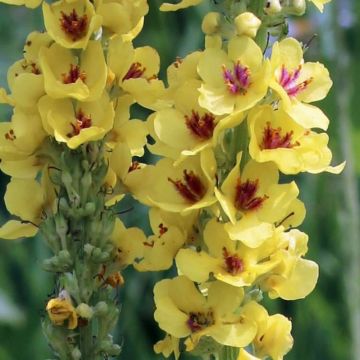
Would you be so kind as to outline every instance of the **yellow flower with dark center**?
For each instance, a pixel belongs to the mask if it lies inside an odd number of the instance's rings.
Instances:
[[[203,296],[192,282],[184,276],[180,276],[170,280],[163,280],[156,284],[154,290],[156,309],[154,316],[160,327],[162,329],[175,338],[186,338],[185,342],[188,351],[194,350],[202,336],[209,336],[221,344],[236,347],[241,347],[246,346],[253,340],[257,327],[251,317],[243,315],[251,304],[251,302],[240,308],[244,294],[243,290],[220,282],[210,283],[207,297]]]
[[[303,57],[303,50],[301,44],[293,38],[287,38],[279,42],[276,42],[273,46],[271,59],[271,63],[273,75],[270,82],[270,86],[281,101],[280,106],[301,126],[308,129],[315,128],[327,129],[329,121],[325,114],[318,108],[310,104],[311,103],[324,99],[332,85],[328,70],[320,63],[304,62]]]
[[[243,36],[231,38],[228,45],[228,54],[219,48],[209,48],[205,50],[201,56],[198,66],[198,71],[203,83],[199,90],[201,94],[199,100],[200,105],[211,112],[217,115],[230,114],[233,112],[239,112],[247,110],[255,105],[266,95],[270,78],[270,68],[268,60],[264,60],[262,52],[259,46],[250,37]]]
[[[151,168],[151,180],[146,184],[148,197],[150,203],[166,211],[183,213],[209,206],[215,203],[214,188],[216,167],[216,163],[213,152],[209,149],[205,149],[199,155],[188,157],[175,167],[172,160],[168,159],[161,159],[155,166]]]
[[[39,57],[41,66],[44,76],[44,82],[46,93],[54,99],[70,97],[82,101],[93,101],[100,98],[105,88],[107,77],[107,69],[103,52],[100,42],[96,41],[90,41],[85,49],[82,53],[80,58],[73,55],[71,51],[55,43],[49,48],[45,48],[41,49]]]
[[[60,0],[51,4],[43,3],[43,12],[45,27],[50,36],[60,45],[66,48],[86,48],[90,37],[101,27],[101,16],[96,13],[93,4],[88,0],[77,0],[69,2],[64,0]]]
[[[305,215],[305,209],[303,203],[296,198],[300,192],[294,181],[288,184],[278,184],[279,178],[279,173],[275,164],[271,162],[258,163],[251,159],[240,172],[240,161],[241,157],[239,153],[237,159],[237,163],[224,181],[220,189],[216,188],[215,193],[225,213],[229,218],[230,222],[225,225],[226,229],[233,240],[239,240],[249,247],[257,247],[266,239],[272,236],[275,226],[282,226],[285,228],[290,226],[297,226],[302,223]]]
[[[66,143],[70,149],[74,149],[85,142],[99,140],[103,138],[112,127],[114,118],[114,111],[113,106],[105,92],[99,100],[91,102],[78,102],[75,104],[69,99],[54,100],[48,96],[44,96],[39,102],[39,109],[42,117],[43,125],[46,130],[50,135],[54,136],[57,141]]]
[[[334,167],[330,165],[332,154],[328,146],[328,135],[324,133],[317,133],[303,127],[293,120],[286,112],[281,109],[274,111],[271,106],[263,106],[253,109],[250,113],[248,119],[250,138],[249,151],[252,158],[261,163],[272,161],[276,163],[280,171],[286,174],[294,174],[302,172],[318,173],[324,171],[334,173],[338,173],[343,170],[345,163],[339,165]]]
[[[176,262],[179,272],[194,281],[201,283],[207,281],[211,274],[218,280],[237,287],[250,286],[254,284],[257,278],[267,273],[271,273],[271,271],[281,260],[269,257],[277,251],[276,238],[269,239],[263,245],[256,248],[249,248],[240,242],[232,240],[224,228],[224,224],[220,223],[214,218],[207,223],[203,233],[204,241],[207,251],[196,251],[189,249],[181,249],[176,257]]]

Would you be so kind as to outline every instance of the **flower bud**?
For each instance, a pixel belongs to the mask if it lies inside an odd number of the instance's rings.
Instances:
[[[76,313],[82,318],[90,320],[94,314],[94,310],[90,306],[85,303],[81,303],[81,304],[77,306],[76,311]]]
[[[270,15],[273,15],[281,12],[282,11],[282,7],[280,1],[281,0],[269,0],[266,2],[265,11],[266,13]]]
[[[220,13],[214,12],[208,12],[210,13],[206,14],[203,20],[202,25],[202,31],[207,35],[211,35],[218,32],[219,31],[220,23]]]
[[[74,348],[72,352],[71,353],[72,359],[75,360],[81,360],[81,353],[79,349],[80,348]]]
[[[235,23],[238,35],[244,35],[248,36],[254,39],[256,35],[258,30],[261,25],[261,20],[254,15],[253,13],[249,12],[244,12],[236,17],[235,19]]]
[[[95,311],[95,315],[98,316],[105,316],[107,314],[108,310],[108,306],[105,301],[101,301],[97,303],[94,309]]]
[[[284,8],[284,12],[287,14],[295,15],[300,16],[304,14],[306,9],[306,1],[304,0],[290,0],[288,6]]]

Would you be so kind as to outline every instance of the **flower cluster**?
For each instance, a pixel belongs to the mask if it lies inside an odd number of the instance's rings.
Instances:
[[[205,37],[205,48],[176,61],[168,67],[166,86],[158,77],[160,62],[158,53],[149,46],[134,48],[132,41],[141,30],[148,7],[147,0],[61,0],[50,4],[37,0],[7,0],[12,4],[33,8],[42,5],[46,33],[32,32],[26,40],[23,58],[10,67],[8,74],[9,92],[0,89],[0,102],[13,106],[12,121],[0,123],[0,169],[11,177],[5,196],[6,207],[14,217],[0,228],[0,238],[11,239],[34,236],[39,229],[55,256],[44,262],[45,268],[59,275],[59,295],[49,301],[46,308],[50,321],[43,329],[59,358],[84,359],[96,354],[117,355],[119,350],[108,333],[114,325],[118,314],[117,305],[110,301],[112,290],[125,282],[120,272],[131,264],[139,271],[159,271],[171,268],[175,260],[179,276],[161,281],[155,285],[155,319],[167,335],[155,345],[155,352],[178,357],[183,349],[195,355],[213,355],[222,360],[224,349],[233,349],[237,360],[280,359],[292,348],[291,321],[279,314],[270,315],[260,303],[265,292],[272,299],[294,300],[304,298],[314,289],[318,276],[318,264],[306,259],[308,236],[295,228],[302,224],[306,213],[296,183],[283,177],[300,173],[341,172],[344,164],[333,166],[326,132],[329,121],[325,114],[313,104],[326,96],[332,84],[327,69],[318,62],[304,62],[304,46],[293,38],[284,38],[281,28],[268,53],[263,50],[267,30],[289,14],[300,14],[305,11],[306,1],[220,1],[220,11],[206,14],[202,26]],[[115,214],[115,205],[128,193],[150,208],[149,215],[152,234],[148,237],[139,228],[127,228]],[[146,121],[129,118],[134,103],[153,111]],[[202,0],[183,0],[175,4],[164,3],[160,10],[171,11],[199,4]],[[145,144],[152,154],[162,157],[156,164],[142,164],[133,157],[143,157]],[[320,10],[328,0],[312,0]],[[72,337],[81,339],[75,345],[65,340]],[[58,327],[64,331],[60,337],[67,345],[59,343]]]

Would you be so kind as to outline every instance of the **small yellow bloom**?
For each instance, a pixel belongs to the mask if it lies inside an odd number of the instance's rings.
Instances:
[[[302,256],[306,254],[308,238],[306,234],[294,229],[282,235],[281,247],[278,252],[272,256],[280,260],[269,276],[264,277],[261,286],[262,289],[269,292],[269,298],[275,298],[280,297],[286,300],[294,300],[306,297],[314,288],[317,282],[319,271],[318,265],[314,262],[309,260],[303,259]]]
[[[174,258],[178,251],[187,240],[192,232],[190,232],[192,223],[194,224],[196,217],[196,213],[191,213],[188,215],[184,216],[172,213],[167,213],[155,208],[151,208],[149,214],[150,224],[154,235],[149,236],[146,242],[143,243],[144,252],[144,256],[139,263],[135,264],[135,268],[139,271],[157,271],[169,269],[172,266]]]
[[[68,294],[63,290],[58,297],[50,300],[47,305],[46,308],[49,317],[52,323],[53,323],[57,326],[62,326],[67,322],[67,328],[71,330],[75,329],[78,325],[78,317],[74,307]]]
[[[160,10],[163,11],[176,11],[180,9],[183,9],[188,7],[197,5],[201,3],[203,1],[201,0],[182,0],[176,4],[167,3],[163,3],[160,7]]]
[[[169,357],[173,352],[174,354],[175,360],[178,360],[180,356],[179,345],[179,339],[168,334],[167,334],[164,339],[157,342],[154,346],[154,350],[156,354],[162,354],[165,358]]]
[[[156,50],[148,46],[141,47],[134,49],[132,43],[123,40],[121,36],[115,36],[110,40],[107,60],[110,69],[116,76],[116,80],[119,87],[127,93],[131,94],[138,103],[143,106],[152,109],[160,106],[156,103],[165,95],[165,88],[163,82],[158,79],[158,74],[160,67],[160,58]]]
[[[324,99],[332,85],[328,71],[322,64],[309,62],[304,63],[303,56],[303,50],[301,45],[295,38],[286,38],[280,42],[276,42],[273,46],[271,60],[273,75],[270,82],[270,86],[278,96],[281,101],[280,106],[300,125],[307,129],[316,128],[327,129],[329,121],[325,114],[318,108],[309,104]]]
[[[295,183],[283,184],[278,184],[279,178],[279,173],[275,164],[271,162],[261,164],[251,160],[245,165],[244,169],[240,171],[240,153],[236,164],[222,184],[221,191],[216,188],[215,193],[224,211],[231,221],[226,225],[226,229],[232,239],[241,241],[246,245],[250,247],[257,247],[266,239],[272,236],[274,229],[274,225],[286,227],[293,226],[297,226],[302,223],[305,215],[305,210],[303,204],[297,198],[299,191]]]
[[[148,12],[149,8],[147,0],[102,0],[97,2],[96,11],[102,18],[102,26],[107,30],[119,35],[125,35],[134,30]]]
[[[206,149],[198,155],[188,157],[182,162],[175,167],[170,159],[162,159],[150,170],[152,173],[150,181],[146,183],[148,198],[151,204],[160,208],[166,211],[185,213],[212,205],[217,201],[214,195],[214,188],[216,167],[216,163],[213,152],[209,149]]]
[[[51,4],[43,3],[43,14],[45,26],[48,33],[58,44],[66,48],[79,48],[83,49],[87,47],[88,42],[91,36],[100,28],[102,19],[100,15],[96,14],[93,4],[88,0],[76,0],[69,2],[65,0],[60,0]]]
[[[70,149],[74,149],[86,142],[98,140],[102,139],[112,127],[114,118],[114,113],[113,104],[110,102],[106,92],[99,100],[91,102],[78,102],[75,104],[69,99],[54,100],[48,96],[44,96],[39,102],[39,108],[42,118],[44,127],[49,134],[54,136],[57,141],[66,143]]]
[[[118,217],[115,222],[115,227],[110,238],[116,248],[117,263],[122,269],[134,263],[136,259],[139,259],[143,257],[143,248],[142,244],[146,242],[146,238],[143,232],[138,228],[133,227],[127,229]]]
[[[162,329],[175,338],[186,338],[185,342],[188,351],[194,350],[202,336],[209,336],[221,344],[236,347],[240,347],[247,346],[255,336],[257,327],[251,317],[243,315],[251,302],[239,309],[241,303],[243,299],[244,293],[241,288],[236,288],[220,282],[214,282],[209,285],[207,298],[199,292],[194,283],[184,276],[180,276],[170,280],[163,280],[156,284],[154,290],[156,309],[154,316],[160,327]]]
[[[251,357],[243,357],[244,360],[251,360],[259,358],[261,359],[266,358],[269,356],[274,360],[282,360],[285,355],[289,352],[293,345],[293,339],[291,335],[292,324],[284,315],[277,314],[270,316],[264,308],[258,304],[254,304],[252,308],[252,315],[256,322],[258,327],[256,336],[253,342],[254,351],[256,356],[255,358]]]
[[[244,111],[252,107],[262,99],[266,95],[270,78],[270,68],[268,60],[264,60],[262,52],[259,46],[250,38],[246,36],[236,36],[229,41],[228,48],[228,54],[218,48],[209,48],[205,50],[200,59],[198,67],[199,74],[203,81],[200,91],[201,95],[199,99],[199,104],[211,112],[217,115],[229,114],[234,111],[239,112]]]
[[[250,286],[255,282],[258,277],[270,272],[281,260],[269,257],[276,251],[276,240],[269,239],[265,244],[256,248],[250,248],[237,241],[232,240],[224,228],[224,224],[220,223],[215,219],[211,219],[207,224],[204,230],[203,234],[207,252],[203,251],[200,252],[189,249],[181,249],[176,258],[176,263],[180,273],[199,283],[207,281],[211,273],[218,280],[237,287]]]
[[[280,171],[286,174],[294,174],[306,171],[312,173],[318,173],[324,171],[335,173],[341,172],[344,166],[344,163],[334,167],[330,166],[332,154],[328,146],[328,136],[324,133],[317,133],[303,127],[293,120],[287,113],[280,109],[274,111],[271,106],[263,106],[253,109],[250,113],[248,119],[250,138],[249,151],[252,158],[261,163],[272,161],[276,163]]]
[[[82,53],[80,58],[74,56],[72,52],[55,43],[49,48],[42,48],[39,55],[40,62],[44,77],[45,90],[48,95],[56,99],[70,97],[82,101],[93,101],[100,98],[105,88],[107,77],[107,69],[103,52],[100,42],[96,41],[90,41],[85,49]]]
[[[156,137],[161,143],[179,153],[180,158],[195,155],[206,148],[211,146],[213,141],[213,134],[217,125],[221,118],[202,108],[198,104],[200,81],[196,80],[189,80],[178,88],[174,95],[175,103],[175,107],[161,110],[155,114],[153,126]]]

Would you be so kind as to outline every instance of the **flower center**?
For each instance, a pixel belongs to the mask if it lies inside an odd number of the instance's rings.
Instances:
[[[88,22],[88,18],[86,14],[82,16],[78,15],[75,9],[67,15],[62,10],[61,14],[60,23],[61,28],[74,42],[84,37],[87,31]]]
[[[187,127],[191,130],[194,135],[202,139],[206,140],[212,137],[215,126],[214,122],[215,118],[211,113],[205,113],[204,115],[200,116],[198,112],[193,110],[191,116],[185,115],[185,119]]]
[[[187,321],[187,324],[191,331],[191,332],[195,333],[215,324],[214,316],[212,310],[209,310],[209,311],[205,313],[201,312],[191,312],[189,313],[189,317]]]
[[[133,171],[141,169],[141,166],[139,162],[137,161],[133,161],[130,166],[128,170],[129,173]]]
[[[280,126],[276,129],[271,127],[270,122],[267,122],[266,128],[264,129],[262,142],[260,146],[262,150],[266,149],[289,148],[300,145],[299,142],[292,143],[293,131],[288,132],[282,136],[281,132],[282,130]]]
[[[127,73],[123,78],[122,80],[135,79],[142,77],[142,76],[146,70],[146,68],[142,66],[142,64],[138,62],[131,64],[130,68]]]
[[[183,179],[184,181],[179,180],[175,180],[175,181],[170,178],[167,179],[174,185],[176,189],[182,197],[190,203],[195,203],[199,201],[204,197],[206,190],[199,177],[195,175],[193,171],[188,172],[186,169],[183,173],[184,174]]]
[[[301,92],[306,89],[307,85],[314,79],[310,78],[300,83],[296,83],[299,78],[301,73],[302,66],[300,64],[299,66],[295,71],[291,72],[290,72],[286,69],[284,65],[283,64],[281,71],[279,82],[280,84],[290,97],[291,96],[295,96]]]
[[[16,138],[16,136],[13,129],[10,129],[5,135],[5,139],[7,140],[14,141]]]
[[[70,138],[79,134],[82,129],[89,128],[92,126],[92,120],[90,116],[86,116],[84,112],[81,109],[77,112],[76,117],[76,122],[75,124],[71,123],[69,124],[71,125],[73,130],[72,133],[67,134],[68,137]]]
[[[226,269],[228,273],[234,276],[244,271],[244,265],[242,259],[239,258],[237,254],[230,254],[224,246],[223,249],[223,256],[225,261]]]
[[[259,179],[252,181],[248,179],[242,184],[239,178],[236,186],[235,201],[234,203],[236,208],[239,210],[248,211],[255,210],[261,207],[263,202],[269,197],[265,195],[262,197],[256,195],[259,185]]]
[[[79,66],[71,64],[69,72],[67,74],[65,73],[62,74],[62,80],[64,84],[69,84],[74,83],[79,79],[85,82],[86,78],[86,73],[83,71],[81,71]]]
[[[168,228],[161,223],[160,223],[158,227],[159,229],[159,236],[158,236],[159,238],[163,235],[168,231]]]
[[[225,65],[222,66],[223,72],[223,77],[226,84],[230,93],[235,94],[246,94],[247,91],[250,85],[250,71],[246,66],[242,66],[238,60],[234,65],[233,70],[230,70],[225,67]]]

